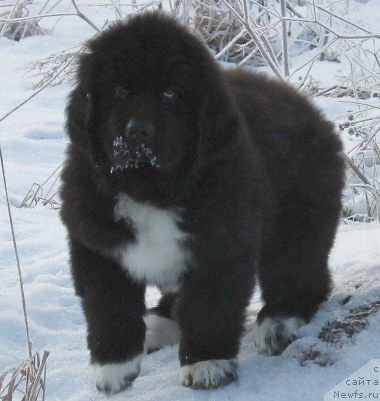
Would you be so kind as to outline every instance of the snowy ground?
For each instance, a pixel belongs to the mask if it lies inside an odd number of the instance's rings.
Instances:
[[[17,208],[33,182],[42,183],[63,159],[66,140],[63,130],[63,110],[69,85],[61,85],[47,90],[0,124],[0,136],[16,233],[23,271],[31,333],[35,350],[49,350],[47,400],[52,401],[71,401],[102,400],[103,396],[97,393],[88,366],[88,352],[86,348],[84,319],[78,300],[74,294],[70,277],[65,232],[56,211],[42,207],[31,209]],[[321,401],[325,393],[371,359],[380,358],[380,313],[369,317],[369,327],[352,339],[344,339],[338,346],[325,344],[317,337],[323,325],[335,319],[343,319],[351,309],[380,299],[380,223],[363,224],[340,225],[330,262],[335,285],[330,301],[324,304],[311,323],[301,329],[299,340],[294,343],[279,357],[258,356],[253,345],[251,327],[261,304],[258,292],[252,299],[249,309],[246,331],[239,356],[240,366],[239,381],[223,389],[209,392],[191,390],[180,387],[177,382],[177,347],[170,347],[146,357],[141,374],[130,390],[112,399],[182,401],[189,400]],[[31,93],[31,77],[24,77],[24,68],[28,63],[70,47],[93,34],[92,29],[78,18],[65,18],[60,21],[52,35],[30,38],[20,42],[15,42],[5,39],[0,40],[1,64],[0,118]],[[19,287],[3,188],[0,184],[0,372],[7,367],[16,365],[27,356]],[[319,99],[318,103],[331,119],[344,112],[344,106],[333,99]],[[326,356],[330,366],[323,367],[304,356],[315,350]],[[373,24],[374,10],[380,11],[377,0],[372,0],[366,6],[358,3],[358,7],[368,7],[368,20]],[[334,76],[337,65],[325,63],[322,68],[327,80]],[[153,306],[159,294],[155,289],[148,289],[147,304]],[[100,27],[105,16],[98,9],[91,14]],[[349,295],[353,297],[343,306],[342,301]]]

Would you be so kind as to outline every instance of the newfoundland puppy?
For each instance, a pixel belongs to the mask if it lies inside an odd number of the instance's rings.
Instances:
[[[332,126],[308,100],[286,84],[240,68],[225,71],[218,65],[202,42],[172,18],[162,13],[153,12],[138,15],[114,24],[87,43],[87,52],[80,57],[76,86],[70,96],[67,108],[67,129],[70,140],[63,174],[61,217],[68,230],[72,272],[76,291],[81,300],[87,322],[89,347],[97,388],[105,393],[116,393],[128,387],[138,375],[143,354],[179,342],[180,384],[196,389],[212,389],[237,379],[237,356],[245,319],[245,313],[257,276],[261,286],[264,304],[255,323],[254,339],[258,352],[278,355],[296,338],[298,328],[309,320],[329,294],[330,280],[327,263],[339,218],[344,165],[339,141]],[[163,294],[156,308],[146,311],[144,296],[146,285],[156,285]]]

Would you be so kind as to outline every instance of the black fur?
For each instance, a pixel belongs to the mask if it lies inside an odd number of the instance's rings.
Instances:
[[[143,320],[145,283],[134,281],[122,268],[111,252],[116,247],[136,241],[133,226],[114,220],[114,210],[117,194],[124,192],[137,201],[146,202],[160,208],[181,211],[180,229],[189,234],[189,241],[184,245],[191,256],[177,296],[167,295],[156,312],[177,319],[181,332],[179,356],[181,365],[212,359],[228,359],[236,357],[243,328],[246,307],[252,293],[256,270],[262,287],[265,304],[258,317],[259,323],[266,316],[298,316],[308,321],[328,295],[330,284],[327,262],[339,218],[344,165],[340,155],[341,145],[331,125],[307,99],[285,84],[242,69],[223,71],[197,38],[164,14],[148,13],[114,25],[88,43],[88,53],[81,56],[77,85],[70,97],[67,108],[67,130],[71,141],[62,178],[62,219],[68,230],[73,277],[77,294],[81,297],[88,325],[88,344],[93,362],[102,364],[128,360],[142,352],[145,329]],[[145,161],[138,168],[122,170],[112,174],[112,143],[125,132],[125,127],[132,118],[153,124],[154,148],[160,168]]]

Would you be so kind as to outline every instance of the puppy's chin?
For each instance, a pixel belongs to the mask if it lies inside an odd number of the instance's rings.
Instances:
[[[152,172],[153,173],[160,173],[164,174],[171,173],[175,172],[181,169],[183,165],[183,159],[177,155],[177,157],[172,157],[167,159],[163,157],[159,157],[152,154],[148,157],[128,158],[124,158],[112,159],[110,165],[110,174],[125,173],[131,173],[138,174],[139,172],[144,173]]]
[[[112,174],[127,172],[136,172],[143,171],[145,172],[149,170],[155,171],[161,169],[161,166],[157,163],[156,159],[149,160],[133,159],[115,162],[111,165],[110,172]]]

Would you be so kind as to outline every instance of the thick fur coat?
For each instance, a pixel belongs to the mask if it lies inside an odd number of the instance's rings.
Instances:
[[[195,388],[216,388],[237,378],[237,355],[248,303],[257,277],[260,282],[264,304],[255,326],[255,343],[260,352],[278,354],[296,337],[298,327],[309,319],[329,294],[330,280],[327,263],[339,218],[344,166],[341,155],[341,145],[331,125],[309,101],[286,84],[243,69],[223,70],[200,41],[172,18],[159,13],[146,13],[115,24],[87,43],[87,52],[81,56],[76,85],[69,98],[67,109],[67,131],[70,138],[62,181],[62,219],[68,230],[73,278],[77,294],[81,299],[88,326],[88,345],[99,391],[118,392],[130,385],[139,373],[143,353],[179,341],[180,383]],[[157,285],[163,293],[159,306],[149,311],[145,310],[144,295],[146,285]]]

